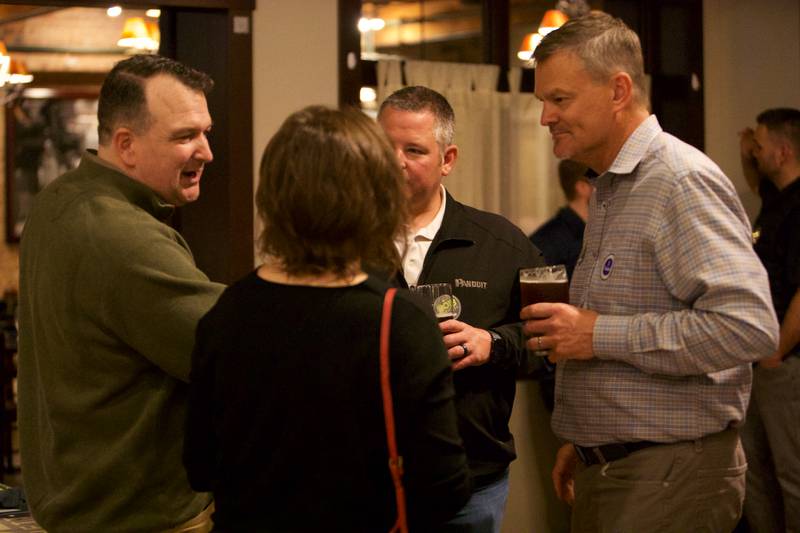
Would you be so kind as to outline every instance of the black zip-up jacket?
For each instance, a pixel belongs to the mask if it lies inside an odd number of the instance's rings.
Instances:
[[[502,337],[505,347],[499,351],[503,356],[483,365],[465,368],[454,373],[459,430],[464,443],[472,474],[474,487],[478,488],[497,479],[516,456],[513,439],[508,424],[515,395],[515,375],[526,354],[520,319],[519,268],[544,265],[541,254],[520,229],[501,216],[471,208],[456,201],[447,193],[443,222],[426,255],[418,284],[450,282],[461,309],[457,319],[477,328],[494,330]],[[398,275],[399,284],[405,286],[404,277]]]

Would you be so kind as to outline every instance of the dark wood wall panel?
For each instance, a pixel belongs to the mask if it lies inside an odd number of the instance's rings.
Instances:
[[[229,283],[253,269],[252,75],[251,70],[251,33],[234,33],[234,18],[251,25],[250,12],[244,11],[175,9],[164,22],[173,26],[174,35],[169,56],[208,73],[215,81],[215,88],[208,96],[209,108],[214,124],[210,140],[214,158],[204,173],[199,200],[180,209],[176,225],[189,243],[199,267],[214,280]]]

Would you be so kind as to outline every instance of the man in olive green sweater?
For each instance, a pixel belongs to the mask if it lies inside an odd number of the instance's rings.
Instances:
[[[196,266],[185,239],[162,221],[177,207],[197,199],[203,166],[213,158],[206,136],[211,126],[205,95],[213,84],[208,76],[167,58],[138,55],[116,64],[104,83],[99,100],[99,150],[85,154],[78,168],[63,175],[40,193],[23,232],[20,262],[19,420],[24,484],[33,516],[48,532],[179,531],[189,525],[210,529],[210,495],[191,491],[181,461],[188,376],[196,322],[214,303],[224,286],[211,282]]]

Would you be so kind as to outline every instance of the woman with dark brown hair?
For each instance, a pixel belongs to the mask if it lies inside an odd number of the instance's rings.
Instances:
[[[259,242],[265,260],[257,270],[230,287],[199,324],[194,355],[184,457],[191,484],[198,491],[214,491],[216,505],[215,524],[219,531],[300,531],[387,532],[397,514],[390,475],[379,376],[379,325],[386,283],[365,272],[397,271],[399,260],[393,240],[404,221],[403,177],[392,151],[377,125],[360,112],[309,107],[290,116],[267,146],[262,159],[256,205],[264,227]],[[390,362],[398,447],[402,456],[411,531],[433,531],[464,504],[470,492],[466,460],[456,426],[450,365],[432,312],[401,291],[394,300],[390,338]]]

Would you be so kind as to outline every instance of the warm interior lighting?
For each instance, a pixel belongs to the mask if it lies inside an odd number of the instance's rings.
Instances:
[[[527,34],[524,38],[517,53],[517,57],[523,61],[529,61],[532,57],[534,51],[545,35],[557,29],[565,23],[568,19],[567,15],[557,9],[546,10],[537,32]]]
[[[524,61],[529,61],[533,55],[535,49],[542,40],[542,35],[538,33],[530,33],[525,36],[521,44],[517,53],[518,58]]]
[[[158,50],[160,42],[160,32],[158,22],[154,21],[146,21],[146,25],[148,32],[149,37],[152,42],[152,50]]]
[[[12,59],[10,60],[9,75],[9,83],[14,84],[26,84],[33,81],[33,76],[28,71],[26,67],[22,61]]]
[[[373,87],[360,87],[360,92],[359,94],[361,103],[372,103],[376,101],[377,97],[376,91]]]
[[[160,37],[157,24],[153,22],[147,22],[141,17],[129,17],[125,22],[121,38],[118,41],[118,46],[140,50],[148,50],[153,51],[158,49]]]
[[[0,41],[0,88],[7,84],[16,85],[30,83],[33,79],[22,62],[11,58],[3,41]]]
[[[557,29],[565,23],[568,19],[567,15],[561,11],[554,9],[546,11],[540,24],[538,32],[542,37],[546,36],[549,33]]]
[[[109,7],[107,10],[107,15],[110,17],[118,17],[122,12],[122,7],[117,5],[115,6]]]
[[[56,91],[54,89],[41,87],[35,87],[31,88],[25,88],[25,96],[31,98],[41,99],[52,98],[56,95]]]
[[[361,33],[365,33],[369,31],[379,31],[383,29],[386,24],[383,18],[374,18],[360,17],[358,24],[358,28]]]
[[[161,13],[160,9],[148,9],[145,13],[147,17],[154,18],[159,18]]]

